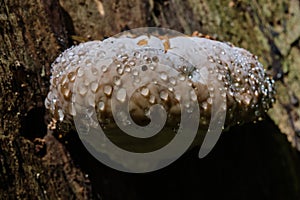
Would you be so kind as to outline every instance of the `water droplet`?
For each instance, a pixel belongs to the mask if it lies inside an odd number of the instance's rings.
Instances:
[[[186,78],[187,77],[183,74],[179,74],[178,77],[178,78],[180,81],[184,81]]]
[[[58,82],[58,78],[56,77],[51,79],[50,80],[50,84],[54,84],[52,85],[56,86]]]
[[[105,107],[105,103],[102,101],[101,100],[98,104],[98,109],[99,107],[100,111],[104,111]]]
[[[91,87],[92,92],[96,93],[95,92],[97,91],[98,87],[98,83],[96,82],[92,82],[90,87]]]
[[[207,110],[208,106],[207,102],[203,102],[202,104],[202,108],[205,110]]]
[[[59,120],[62,122],[64,118],[64,115],[63,110],[59,109],[58,112]]]
[[[144,96],[148,96],[149,92],[149,89],[147,87],[143,87],[141,90],[141,94]]]
[[[231,89],[228,93],[229,95],[233,97],[234,95],[234,93]]]
[[[140,58],[141,54],[138,52],[134,52],[134,56],[137,58]]]
[[[101,68],[102,72],[106,72],[108,68],[106,65],[102,65]]]
[[[212,98],[210,97],[207,99],[207,103],[211,105],[212,103]]]
[[[71,82],[75,82],[74,81],[76,77],[76,73],[74,72],[69,72],[68,74],[68,78]]]
[[[113,81],[115,85],[120,86],[121,84],[121,80],[119,76],[114,76],[113,79]]]
[[[96,53],[98,54],[96,56],[99,58],[104,58],[106,54],[104,50],[103,52],[102,50]]]
[[[158,63],[159,62],[159,58],[157,56],[153,56],[152,59],[153,62]]]
[[[147,63],[151,63],[151,58],[150,58],[146,55],[144,55],[143,58]]]
[[[243,94],[243,100],[242,98],[243,103],[246,103],[244,104],[249,105],[251,101],[252,100],[251,95],[247,94]]]
[[[134,71],[133,69],[133,74],[134,76],[138,76],[139,74],[139,72],[135,69]]]
[[[117,73],[120,75],[122,75],[124,71],[124,68],[120,67],[117,68]]]
[[[215,61],[212,56],[209,56],[208,59],[209,62],[214,63]]]
[[[174,88],[172,87],[168,87],[168,90],[171,92],[175,91],[174,90]]]
[[[122,88],[120,88],[117,92],[116,99],[117,97],[117,100],[121,101],[119,102],[124,102],[126,99],[126,89]]]
[[[160,98],[166,101],[168,100],[168,92],[164,91],[161,91],[160,94]]]
[[[66,59],[64,58],[65,57],[61,58],[61,63],[64,64],[66,63]]]
[[[183,66],[181,67],[184,73],[187,73],[188,72],[188,68],[185,66]]]
[[[129,60],[129,65],[134,66],[136,65],[135,61],[131,60],[130,62]]]
[[[139,83],[141,80],[141,78],[139,77],[135,77],[134,79],[134,83]]]
[[[217,78],[220,82],[223,78],[224,77],[220,74],[218,74]]]
[[[93,107],[95,106],[95,97],[92,95],[88,95],[87,98],[88,104]]]
[[[149,102],[152,104],[156,103],[155,102],[155,96],[153,95],[151,95],[149,99]]]
[[[98,73],[98,69],[97,68],[93,66],[92,68],[91,66],[91,71],[93,75],[97,75]]]
[[[68,56],[74,56],[74,51],[73,53],[72,51],[68,53]]]
[[[172,76],[169,80],[169,81],[172,85],[176,85],[176,79],[173,77]]]
[[[123,61],[123,62],[127,60],[129,58],[127,54],[125,54],[121,56],[121,58]]]
[[[91,65],[92,62],[91,59],[87,59],[86,58],[85,63],[87,66]]]
[[[130,72],[131,71],[131,67],[129,65],[125,65],[124,70],[126,72]]]
[[[161,72],[160,77],[163,81],[166,81],[168,78],[168,76],[166,72]]]
[[[71,92],[67,86],[63,86],[61,89],[61,93],[62,92],[65,99],[69,99],[71,95]]]
[[[85,86],[88,86],[90,83],[90,79],[84,79],[84,81],[83,81]]]
[[[104,92],[107,96],[111,95],[112,91],[112,87],[110,85],[106,85],[105,87],[104,85]]]
[[[49,108],[53,111],[57,110],[56,109],[56,105],[57,99],[53,98],[55,99],[52,99],[52,102],[50,106],[52,106]]]
[[[181,96],[180,92],[176,91],[175,94],[175,99],[179,101],[181,100]]]
[[[80,67],[79,69],[78,67],[77,75],[78,77],[82,77],[84,74],[84,69]]]
[[[144,65],[141,67],[142,71],[147,71],[148,68],[147,65]]]
[[[82,84],[78,86],[78,91],[80,95],[85,95],[87,92],[87,87],[84,85]]]
[[[77,55],[82,56],[86,53],[82,50],[79,50],[77,54]]]

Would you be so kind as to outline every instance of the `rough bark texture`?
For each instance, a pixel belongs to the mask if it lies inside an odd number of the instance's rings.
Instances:
[[[290,141],[296,141],[299,133],[300,63],[300,2],[296,0],[281,0],[277,1],[265,0],[246,1],[234,0],[215,1],[207,0],[190,0],[186,1],[176,0],[113,0],[109,1],[93,0],[59,0],[16,1],[0,0],[0,7],[0,176],[0,199],[157,199],[204,199],[218,197],[234,199],[300,199],[300,170],[299,153],[291,147],[286,138],[280,131],[287,134]],[[49,87],[50,65],[59,53],[74,43],[108,37],[125,30],[145,26],[158,26],[177,30],[189,34],[196,30],[250,50],[258,56],[267,69],[271,71],[277,80],[278,89],[277,102],[269,114],[275,123],[269,117],[263,123],[249,124],[234,128],[223,134],[213,152],[203,160],[197,158],[197,149],[191,151],[172,165],[158,172],[140,175],[117,172],[99,163],[86,151],[75,133],[71,132],[62,138],[58,139],[46,133],[46,124],[49,120],[45,114],[43,102]]]
[[[47,91],[50,72],[50,64],[61,51],[70,45],[62,11],[57,1],[51,3],[40,1],[10,1],[2,0],[0,6],[0,20],[1,26],[0,53],[1,57],[0,64],[0,91],[1,95],[0,102],[1,113],[0,130],[0,199],[55,199],[59,198],[66,199],[88,199],[91,195],[89,182],[84,173],[75,166],[64,146],[53,137],[48,136],[41,140],[33,140],[37,138],[42,138],[46,133],[44,118],[44,107],[43,102]]]

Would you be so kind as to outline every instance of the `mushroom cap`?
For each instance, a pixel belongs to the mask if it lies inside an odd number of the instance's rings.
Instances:
[[[274,82],[265,72],[262,65],[254,55],[244,49],[236,47],[230,44],[200,37],[189,37],[181,36],[168,38],[145,35],[128,37],[110,38],[103,41],[93,41],[79,44],[63,52],[52,65],[52,72],[50,90],[45,101],[46,108],[50,110],[56,120],[63,121],[69,121],[80,112],[91,114],[96,111],[96,117],[102,126],[108,128],[116,125],[114,118],[119,116],[124,123],[129,122],[122,111],[113,117],[113,110],[117,109],[119,103],[127,102],[130,115],[137,124],[144,125],[149,123],[149,114],[153,105],[158,104],[164,108],[168,116],[167,123],[176,125],[180,120],[181,106],[191,110],[190,102],[197,102],[200,110],[199,126],[203,129],[207,128],[210,121],[212,105],[215,98],[223,98],[226,105],[220,105],[226,112],[225,128],[237,124],[260,119],[271,106],[274,101]],[[214,90],[221,90],[222,97],[216,97],[212,95]],[[90,126],[99,122],[89,121]]]

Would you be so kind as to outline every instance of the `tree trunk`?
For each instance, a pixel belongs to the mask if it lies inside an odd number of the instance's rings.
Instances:
[[[296,0],[280,0],[275,3],[269,0],[257,0],[253,1],[239,0],[214,1],[210,0],[190,0],[186,1],[174,0],[113,0],[109,1],[97,0],[55,0],[19,1],[1,0],[0,9],[0,124],[0,199],[150,199],[204,199],[208,198],[253,199],[300,199],[300,164],[299,153],[289,144],[288,139],[295,146],[298,140],[297,135],[300,131],[300,111],[299,107],[300,89],[299,85],[300,73],[300,2]],[[50,65],[61,52],[72,45],[84,41],[100,39],[111,36],[124,30],[146,26],[155,26],[173,29],[188,34],[197,31],[210,35],[222,41],[229,41],[235,45],[249,50],[258,56],[263,64],[276,77],[278,90],[277,101],[266,120],[262,122],[235,127],[223,134],[213,151],[204,159],[197,159],[197,149],[193,149],[173,164],[157,172],[146,174],[128,174],[116,171],[101,164],[89,154],[81,143],[76,133],[68,130],[57,130],[63,132],[70,132],[61,138],[46,133],[50,117],[44,108],[44,100],[48,91],[50,74]]]
[[[46,1],[11,1],[1,0],[0,8],[1,12],[1,37],[0,41],[1,63],[0,73],[1,77],[0,84],[1,101],[0,150],[0,199],[60,199],[88,199],[91,195],[91,187],[88,180],[83,172],[75,166],[69,154],[63,145],[50,135],[42,139],[34,139],[44,137],[46,130],[46,125],[44,121],[44,107],[43,102],[49,86],[50,64],[62,50],[70,46],[69,37],[63,12],[57,1],[50,3]]]

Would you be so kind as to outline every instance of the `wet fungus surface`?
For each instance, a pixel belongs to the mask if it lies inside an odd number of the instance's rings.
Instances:
[[[57,120],[62,124],[74,124],[81,140],[90,153],[101,162],[115,169],[127,172],[141,173],[153,171],[166,166],[176,160],[191,146],[201,144],[199,157],[203,158],[208,154],[216,143],[222,131],[237,124],[252,121],[261,120],[264,114],[271,106],[274,101],[274,82],[266,73],[258,58],[246,50],[229,44],[203,37],[179,35],[172,36],[144,34],[139,35],[129,34],[124,34],[118,37],[113,37],[100,41],[94,41],[82,43],[67,50],[60,55],[53,64],[50,90],[45,101],[46,108],[50,110],[53,115],[53,129]]]
[[[82,43],[67,50],[60,55],[52,65],[52,73],[50,91],[45,101],[46,108],[50,110],[56,120],[62,121],[68,120],[77,115],[76,111],[86,109],[87,114],[91,113],[91,108],[96,110],[98,120],[102,126],[108,126],[113,122],[111,98],[115,98],[118,102],[122,102],[129,97],[129,111],[132,118],[137,124],[144,124],[149,122],[149,108],[156,103],[162,105],[168,115],[168,121],[177,120],[180,113],[180,101],[185,98],[185,108],[189,110],[189,101],[197,101],[200,109],[200,127],[206,127],[210,120],[211,106],[215,98],[210,92],[220,89],[213,83],[218,82],[223,87],[222,96],[226,102],[226,119],[225,128],[237,124],[254,120],[259,120],[270,107],[274,100],[274,83],[265,72],[257,57],[245,50],[229,44],[201,37],[159,37],[142,35],[137,37],[130,37],[110,38],[103,41],[94,41]],[[184,94],[182,85],[189,85],[191,90]],[[131,95],[127,95],[127,88],[135,88]],[[90,121],[90,127],[96,122]],[[113,97],[113,90],[117,91]],[[122,119],[122,112],[118,116]],[[126,116],[122,121],[126,123]],[[173,74],[172,70],[178,72]],[[76,88],[74,82],[78,83]]]

